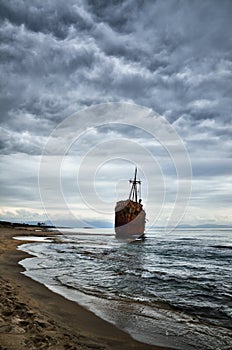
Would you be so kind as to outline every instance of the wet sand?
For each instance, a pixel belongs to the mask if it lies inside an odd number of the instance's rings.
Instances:
[[[47,231],[35,231],[35,228],[20,227],[20,229],[8,227],[0,227],[0,281],[1,285],[0,292],[0,350],[28,350],[46,349],[51,350],[100,349],[111,350],[117,349],[124,350],[135,349],[133,350],[167,349],[161,347],[144,344],[133,340],[129,335],[118,329],[113,325],[101,319],[92,313],[75,303],[70,301],[59,295],[50,291],[44,286],[32,280],[21,273],[23,269],[17,262],[30,256],[22,251],[17,250],[17,246],[27,242],[11,239],[15,236],[47,236],[56,235],[56,233]]]

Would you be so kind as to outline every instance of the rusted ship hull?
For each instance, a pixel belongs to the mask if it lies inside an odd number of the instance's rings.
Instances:
[[[117,202],[115,209],[115,232],[117,238],[127,239],[133,239],[140,238],[144,237],[145,226],[146,216],[141,204],[128,199],[127,201],[123,201]]]

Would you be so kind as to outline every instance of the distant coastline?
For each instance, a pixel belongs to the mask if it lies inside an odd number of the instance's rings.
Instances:
[[[55,228],[55,226],[47,224],[47,223],[34,222],[34,223],[25,222],[21,223],[17,222],[5,221],[0,220],[0,227],[9,227],[14,228],[18,227],[25,228],[38,228],[44,229]]]
[[[76,228],[75,226],[71,225],[59,225],[61,224],[54,225],[49,221],[42,222],[32,221],[19,222],[7,221],[0,220],[0,227],[11,227],[16,228],[14,227],[31,228],[45,229],[58,228]],[[195,225],[187,224],[181,224],[175,227],[177,229],[208,229],[206,228],[213,229],[232,229],[232,223],[231,225],[225,224],[216,224],[206,223],[204,224],[199,224]],[[88,229],[92,229],[96,227],[99,228],[109,228],[109,227],[110,226],[106,224],[100,225],[95,225],[81,226],[78,228]],[[152,228],[161,229],[168,228],[164,226],[152,226]],[[174,227],[170,226],[168,227],[173,228]],[[114,228],[112,227],[114,226],[110,227],[110,228]]]

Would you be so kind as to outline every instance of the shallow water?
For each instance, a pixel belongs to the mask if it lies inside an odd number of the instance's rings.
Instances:
[[[232,231],[226,230],[177,230],[168,234],[161,230],[150,230],[147,234],[147,239],[143,242],[130,244],[117,241],[112,230],[108,229],[66,229],[56,242],[38,242],[21,245],[20,249],[33,254],[38,257],[26,259],[20,263],[26,268],[25,274],[45,285],[52,290],[63,295],[68,299],[76,301],[106,320],[113,323],[118,327],[128,332],[135,338],[147,343],[168,346],[178,349],[232,349]]]

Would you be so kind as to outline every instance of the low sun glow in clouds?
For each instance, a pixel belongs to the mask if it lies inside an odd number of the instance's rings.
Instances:
[[[192,172],[192,190],[187,211],[181,223],[197,224],[204,223],[232,224],[232,164],[231,160],[232,140],[232,63],[231,59],[232,1],[144,1],[94,1],[80,0],[44,2],[11,1],[3,0],[0,5],[0,49],[1,93],[0,97],[1,113],[1,163],[0,167],[1,193],[1,220],[44,221],[47,217],[40,199],[38,177],[42,151],[52,131],[69,116],[89,106],[110,102],[135,103],[161,114],[182,139],[191,160]],[[63,164],[62,185],[72,211],[83,221],[98,224],[112,223],[114,206],[118,190],[120,195],[125,195],[128,187],[127,179],[133,176],[134,163],[129,161],[127,152],[126,160],[110,161],[100,167],[96,175],[96,191],[105,204],[109,213],[104,215],[102,203],[96,211],[88,210],[78,198],[78,171],[82,157],[100,142],[115,139],[124,139],[146,147],[155,158],[164,176],[162,182],[159,177],[159,167],[152,174],[156,186],[153,200],[146,203],[148,219],[161,209],[162,197],[159,191],[159,184],[165,183],[165,209],[156,224],[164,225],[168,219],[175,198],[174,194],[178,185],[174,168],[167,153],[158,141],[130,127],[107,127],[107,118],[104,127],[88,129],[80,141],[73,144],[67,154]],[[67,218],[59,211],[57,203],[53,203],[55,216],[64,223]],[[83,120],[79,120],[72,132],[78,135],[83,125]],[[143,181],[145,201],[147,182],[141,166],[140,175]],[[56,153],[59,155],[63,135],[57,145]],[[112,154],[115,147],[109,147],[103,152]],[[116,146],[122,156],[123,144]],[[115,123],[122,117],[115,114]],[[126,181],[121,183],[122,189],[118,186],[121,180]],[[50,193],[51,202],[54,196]]]

